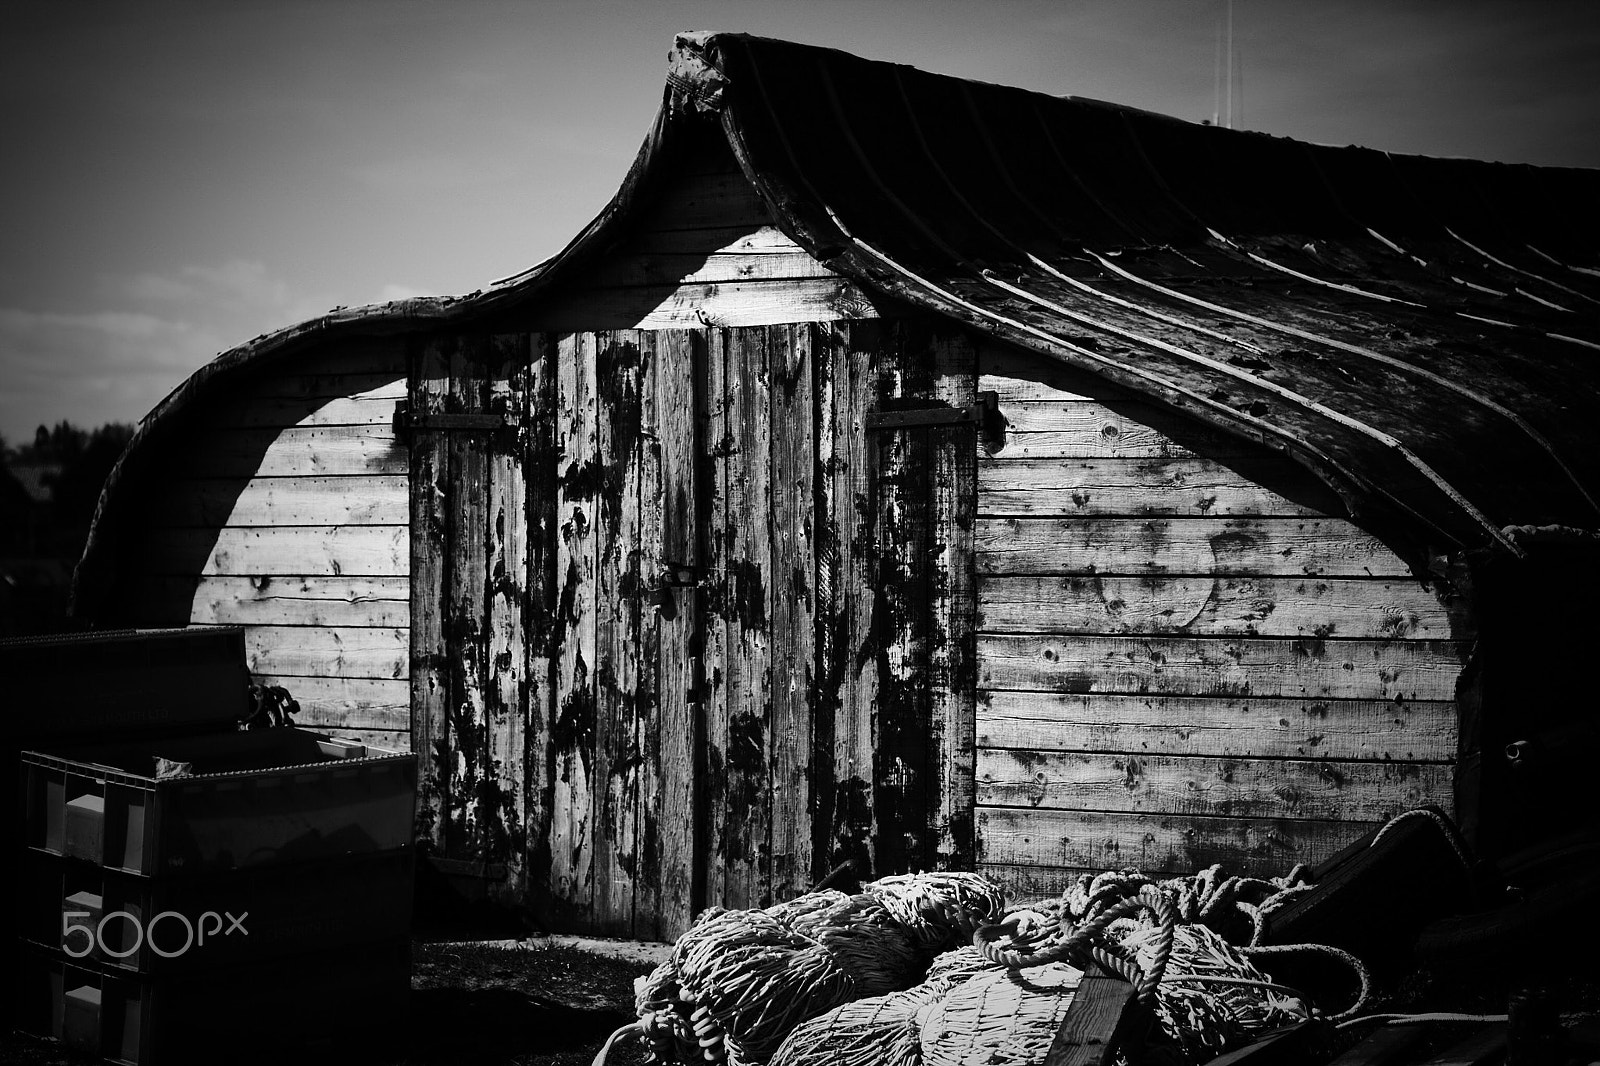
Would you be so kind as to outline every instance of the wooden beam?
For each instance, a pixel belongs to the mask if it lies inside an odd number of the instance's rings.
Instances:
[[[1159,634],[1320,637],[1387,639],[1464,640],[1475,635],[1465,620],[1416,583],[1344,578],[1096,575],[1061,577],[995,576],[981,580],[980,624],[988,632],[1046,632],[1058,634]]]
[[[482,687],[483,748],[478,752],[480,789],[479,831],[485,860],[506,863],[508,878],[497,887],[503,903],[520,908],[526,905],[529,876],[526,859],[529,827],[525,783],[529,762],[526,746],[526,723],[542,685],[528,674],[528,599],[542,592],[530,581],[530,561],[538,555],[538,527],[530,523],[528,486],[524,468],[531,453],[520,436],[480,438],[469,443],[482,454],[484,485],[484,525],[477,534],[483,546]],[[540,369],[527,333],[490,336],[484,356],[487,410],[517,425],[530,424],[531,398],[538,394]],[[537,419],[549,423],[549,411],[538,411]]]
[[[1103,695],[996,691],[979,694],[978,743],[984,747],[1032,750],[1097,751],[1223,757],[1359,759],[1450,762],[1456,753],[1456,707],[1450,701],[1342,700],[1291,698]]]
[[[1000,407],[1006,425],[1001,447],[988,453],[994,459],[1026,459],[1119,457],[1124,458],[1196,458],[1203,454],[1214,459],[1256,454],[1261,447],[1226,435],[1197,429],[1191,420],[1184,420],[1151,405],[1119,404],[1115,409],[1091,400],[1003,400]]]
[[[452,518],[445,504],[450,476],[449,461],[440,435],[428,435],[413,442],[409,450],[410,518],[407,562],[413,578],[410,611],[411,748],[418,756],[416,838],[435,853],[443,854],[446,838],[448,777],[449,771],[446,705],[449,701],[448,662],[441,600]],[[414,410],[443,409],[449,388],[450,372],[447,349],[441,341],[431,338],[419,343],[413,355],[409,402]]]
[[[263,476],[405,475],[408,469],[406,448],[396,437],[393,426],[382,425],[269,428],[207,431],[195,433],[190,446],[175,461],[167,476],[233,478]]]
[[[1255,876],[1284,876],[1296,863],[1321,861],[1375,828],[1377,823],[1364,822],[1216,817],[1169,814],[1110,813],[1091,811],[1040,811],[979,807],[978,816],[980,869],[989,864],[1016,866],[1059,866],[1095,870],[1134,868],[1153,874],[1189,874],[1221,861],[1230,871]]]
[[[329,377],[322,380],[318,392],[339,381],[352,391],[331,395],[260,395],[252,390],[248,396],[205,411],[200,423],[208,428],[220,430],[275,427],[392,426],[397,403],[405,397],[406,382],[403,376],[379,381],[388,375]],[[283,391],[291,391],[296,387],[291,385]],[[318,386],[306,385],[307,391]]]
[[[150,509],[166,525],[177,527],[345,526],[350,525],[405,525],[408,521],[408,477],[401,475],[357,475],[336,477],[314,476],[282,476],[222,479],[165,479],[152,498]]]
[[[310,575],[266,576],[141,576],[131,586],[148,616],[167,619],[170,624],[254,625],[407,627],[410,623],[410,578],[401,575],[387,577]]]
[[[982,635],[979,640],[979,683],[982,687],[1056,692],[1365,699],[1450,700],[1467,650],[1466,644],[1431,641],[1392,642],[1265,638],[1090,637],[1065,639],[1026,635]]]
[[[253,577],[357,575],[379,577],[404,576],[410,570],[409,529],[406,525],[385,526],[316,526],[204,529],[145,529],[140,547],[146,572],[157,575],[224,575]]]
[[[557,913],[581,921],[588,919],[594,899],[594,834],[598,831],[592,797],[596,736],[596,641],[597,553],[596,510],[598,408],[595,337],[590,333],[562,336],[558,349],[557,449],[558,597],[555,717],[551,738],[555,764],[550,827],[550,893]]]
[[[1415,580],[1409,566],[1381,542],[1344,519],[1315,515],[1292,517],[1109,517],[1086,515],[1061,518],[978,518],[976,530],[979,570],[985,574],[1225,574],[1256,577],[1377,577]],[[1094,507],[1092,489],[1084,507]]]
[[[410,688],[408,679],[381,679],[346,677],[317,677],[268,673],[254,676],[253,680],[260,684],[282,686],[301,705],[301,713],[295,717],[296,724],[316,729],[364,729],[409,731],[411,727]]]
[[[977,804],[995,806],[1280,818],[1311,818],[1384,821],[1410,808],[1432,803],[1448,805],[1453,767],[1443,763],[1205,758],[1138,754],[980,749],[977,759]]]
[[[680,284],[675,286],[577,289],[537,306],[530,324],[535,328],[560,332],[597,328],[657,330],[703,326],[748,327],[803,321],[821,321],[876,316],[878,304],[870,293],[844,277],[828,276],[771,281],[746,281]]]
[[[805,325],[768,328],[771,462],[770,487],[771,571],[766,587],[766,609],[771,625],[769,698],[773,714],[768,736],[771,798],[771,896],[784,901],[804,893],[812,881],[811,825],[812,791],[809,769],[812,737],[811,700],[814,682],[814,590],[816,581],[814,541],[816,370],[811,331]]]
[[[1323,516],[1343,509],[1329,492],[1308,485],[1302,498],[1292,499],[1268,488],[1263,483],[1210,459],[1156,458],[1037,459],[991,459],[980,462],[978,471],[979,511],[981,515],[1032,517],[1103,515],[1214,515]],[[1304,479],[1285,459],[1277,473],[1305,485]]]
[[[949,427],[935,435],[931,509],[932,539],[928,673],[930,699],[928,729],[933,740],[939,787],[934,815],[936,865],[942,868],[970,870],[974,855],[973,817],[976,720],[975,693],[978,578],[975,570],[976,453],[973,443],[980,431],[978,426]],[[976,352],[964,333],[934,333],[925,358],[934,369],[933,399],[958,409],[977,405]]]
[[[726,635],[725,686],[728,722],[721,748],[727,783],[724,884],[725,907],[765,907],[772,902],[771,864],[772,790],[769,740],[773,726],[771,694],[771,619],[768,613],[768,589],[774,580],[771,516],[772,499],[771,424],[772,363],[765,329],[740,329],[727,332],[727,376],[723,385],[727,406],[727,446],[729,450],[723,519],[728,554],[723,591],[723,624]]]
[[[633,936],[643,834],[639,808],[643,729],[653,714],[653,679],[640,670],[655,663],[654,626],[648,641],[641,632],[642,582],[641,491],[654,491],[641,483],[644,459],[643,391],[649,380],[651,351],[643,347],[643,336],[631,330],[596,335],[595,527],[595,736],[590,777],[594,824],[594,869],[593,929],[606,935]]]
[[[655,930],[640,929],[639,935],[670,942],[689,929],[695,910],[696,823],[701,785],[696,769],[702,745],[697,687],[699,648],[699,595],[696,586],[673,587],[670,606],[656,612],[660,634],[657,652],[658,715],[653,745],[654,764],[647,763],[646,818],[655,820],[655,834],[646,831],[646,840],[657,841],[658,899]],[[703,334],[677,330],[659,336],[654,378],[661,517],[659,557],[697,568],[702,560],[697,533],[698,424],[697,383],[706,370]]]

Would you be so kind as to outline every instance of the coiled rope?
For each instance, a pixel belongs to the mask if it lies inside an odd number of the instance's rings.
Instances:
[[[1024,969],[1064,961],[1084,970],[1092,963],[1133,983],[1140,999],[1148,1003],[1154,996],[1170,958],[1177,913],[1168,895],[1148,880],[1138,881],[1135,894],[1103,907],[1095,917],[1069,930],[1064,938],[1034,940],[1026,935],[1014,937],[1022,923],[1010,920],[974,930],[973,945],[987,960],[1012,969]],[[1153,913],[1160,933],[1153,965],[1146,969],[1104,934],[1112,922],[1147,909]],[[1117,886],[1125,891],[1134,882],[1130,879]],[[1002,938],[1011,941],[1012,947],[1002,946]],[[1100,895],[1101,902],[1111,899],[1108,893]]]

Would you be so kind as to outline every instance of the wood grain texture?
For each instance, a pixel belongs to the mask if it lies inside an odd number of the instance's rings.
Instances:
[[[806,891],[813,880],[810,767],[815,625],[813,595],[816,580],[813,529],[815,454],[816,365],[811,330],[803,326],[769,328],[771,469],[770,482],[771,577],[766,584],[767,614],[770,620],[770,704],[769,752],[771,804],[771,896],[776,900],[790,899]]]
[[[625,245],[595,271],[592,282],[596,287],[613,288],[720,284],[732,282],[779,282],[803,278],[838,277],[797,246],[783,251],[769,246],[755,252],[720,248],[707,254],[688,250],[644,252]],[[749,243],[743,236],[736,244],[745,245]]]
[[[670,349],[670,338],[657,332],[639,336],[640,358],[639,394],[640,434],[634,467],[637,544],[630,561],[634,623],[638,636],[632,652],[635,662],[634,749],[639,764],[633,769],[634,895],[629,927],[635,940],[656,936],[662,904],[661,821],[662,660],[660,650],[666,624],[651,595],[666,557],[665,487],[661,449],[664,433],[658,381]]]
[[[1059,693],[993,691],[979,693],[977,742],[984,747],[1048,751],[1090,751],[1225,757],[1356,759],[1450,762],[1455,756],[1456,704],[1444,701],[1349,700],[1184,696],[1075,695]]]
[[[168,529],[156,527],[143,530],[140,550],[148,573],[160,575],[309,576],[359,575],[381,577],[406,575],[410,569],[408,525],[385,526],[313,526],[206,529]]]
[[[875,872],[881,875],[925,868],[933,858],[943,724],[931,722],[931,654],[936,642],[933,594],[938,575],[934,531],[936,516],[928,480],[940,442],[938,430],[923,425],[868,432],[869,479],[866,490],[871,531],[871,627],[865,631],[860,658],[874,670],[872,810]],[[872,410],[927,406],[935,375],[923,348],[924,335],[901,323],[885,323],[874,359],[877,382]]]
[[[977,541],[980,594],[979,819],[985,826],[984,859],[1036,889],[1057,878],[1034,876],[1042,868],[1115,868],[1134,847],[1137,865],[1188,871],[1214,853],[1260,865],[1265,842],[1311,834],[1298,853],[1320,860],[1339,845],[1342,824],[1375,821],[1420,802],[1451,803],[1450,764],[1456,745],[1454,686],[1475,625],[1463,599],[1423,581],[1382,541],[1341,516],[1342,505],[1301,468],[1239,438],[1197,429],[1164,408],[1114,395],[1084,376],[993,347],[980,351],[981,386],[998,392],[1008,431],[980,457]],[[1052,809],[1080,823],[1022,821],[1000,813],[999,807]]]
[[[595,813],[593,807],[596,718],[595,679],[598,517],[595,500],[598,484],[596,346],[593,334],[564,335],[558,343],[557,452],[557,557],[559,658],[556,665],[555,718],[551,737],[555,769],[549,835],[551,900],[556,913],[581,921],[590,916],[594,898]]]
[[[1115,409],[1089,400],[1006,400],[1002,399],[1000,412],[1006,424],[1000,447],[987,452],[994,459],[1110,458],[1192,458],[1204,455],[1214,459],[1246,454],[1254,449],[1247,443],[1221,434],[1196,430],[1176,417],[1150,405],[1119,404]]]
[[[409,628],[286,626],[256,625],[247,628],[245,636],[248,668],[252,674],[294,675],[324,677],[371,678],[405,680],[409,675]]]
[[[1452,767],[1437,763],[1219,758],[1088,752],[1040,752],[981,749],[977,759],[977,801],[979,805],[1194,815],[1384,820],[1413,807],[1448,800]]]
[[[671,605],[658,612],[659,642],[657,650],[658,720],[654,744],[655,763],[648,766],[646,823],[654,819],[659,887],[654,929],[639,927],[638,936],[671,942],[688,929],[696,909],[696,850],[696,828],[701,789],[697,767],[701,743],[698,683],[699,592],[695,586],[676,586],[670,591]],[[701,560],[697,529],[698,419],[697,383],[705,372],[706,353],[703,334],[679,330],[658,337],[654,380],[659,489],[661,505],[660,560],[697,568]]]
[[[993,865],[1105,870],[1132,867],[1152,874],[1190,874],[1215,863],[1224,863],[1230,871],[1255,876],[1283,876],[1299,861],[1317,861],[1340,850],[1377,826],[1375,822],[1245,818],[1083,811],[1039,811],[980,807],[977,814],[980,870]]]
[[[212,429],[236,429],[266,427],[388,426],[394,425],[397,402],[405,397],[406,383],[404,376],[382,381],[382,374],[359,378],[327,377],[323,388],[331,389],[336,384],[347,390],[328,396],[306,395],[257,395],[225,403],[205,412],[200,423]]]
[[[873,710],[877,697],[877,674],[863,652],[872,628],[872,531],[865,519],[871,474],[864,416],[877,397],[874,358],[882,328],[880,323],[858,322],[824,328],[830,349],[828,424],[824,432],[830,451],[825,460],[828,544],[819,546],[819,576],[828,573],[832,612],[818,639],[828,641],[826,703],[832,707],[833,742],[828,852],[830,866],[851,860],[862,871],[876,871],[873,855]]]
[[[164,481],[152,498],[152,511],[173,527],[251,527],[293,525],[405,525],[409,520],[408,477],[397,475],[358,475],[342,477],[292,476]]]
[[[641,347],[641,335],[632,330],[596,335],[596,380],[598,388],[596,447],[595,739],[591,802],[594,810],[594,922],[596,932],[632,937],[642,842],[640,797],[643,733],[654,712],[654,680],[643,668],[653,671],[655,653],[653,624],[648,643],[641,632],[641,557],[646,548],[642,538],[640,492],[655,490],[642,484],[646,427],[642,402],[653,352]]]
[[[556,337],[538,332],[529,337],[528,415],[522,430],[527,541],[527,592],[523,600],[527,697],[523,727],[522,800],[524,815],[527,894],[523,902],[541,921],[551,921],[551,831],[556,783],[555,729],[559,707],[556,680],[561,641],[559,552],[561,539],[557,485],[559,461],[559,347]]]
[[[935,865],[950,869],[969,869],[975,857],[972,814],[975,799],[974,766],[976,743],[976,635],[978,622],[974,537],[976,502],[976,431],[961,425],[935,434],[932,511],[933,577],[930,598],[932,620],[928,670],[930,690],[928,729],[936,743],[939,789],[933,825]],[[931,399],[961,408],[976,402],[976,352],[965,334],[934,334],[926,357],[935,370]]]
[[[697,485],[704,586],[702,628],[704,680],[700,692],[703,752],[701,758],[704,785],[697,810],[700,819],[698,861],[705,905],[725,905],[727,869],[743,860],[743,845],[736,826],[731,824],[728,812],[731,801],[727,746],[731,734],[732,708],[729,692],[729,658],[733,654],[728,625],[728,573],[733,560],[729,535],[730,494],[736,474],[734,445],[738,412],[730,397],[730,378],[738,375],[737,351],[727,330],[706,330],[707,353],[702,402],[704,429],[699,441]]]
[[[1206,459],[1156,458],[1042,459],[991,459],[980,462],[978,470],[979,514],[1007,516],[1116,515],[1221,515],[1322,516],[1339,508],[1327,491],[1306,485],[1303,499],[1291,499],[1217,461]],[[1276,473],[1288,478],[1296,472],[1285,462],[1276,465]]]
[[[449,694],[443,615],[438,601],[444,578],[444,555],[450,534],[450,515],[445,505],[450,477],[449,463],[440,434],[426,434],[414,440],[409,450],[411,502],[407,560],[412,580],[410,611],[411,748],[418,756],[416,836],[424,851],[442,853],[444,848],[449,764],[446,714]],[[414,412],[443,411],[451,377],[447,349],[437,340],[419,342],[415,348],[410,379],[410,402]]]
[[[306,428],[222,430],[196,433],[190,446],[169,472],[169,476],[231,478],[282,476],[404,475],[408,468],[408,448],[397,437],[392,426],[321,426]]]
[[[1069,1003],[1067,1011],[1044,1059],[1043,1066],[1112,1066],[1119,1054],[1122,1033],[1139,1024],[1149,1026],[1149,1017],[1137,1001],[1138,988],[1119,976],[1112,977],[1091,963],[1083,973]]]
[[[490,740],[485,704],[489,681],[488,614],[488,550],[489,464],[483,435],[439,430],[440,448],[448,460],[450,474],[442,507],[448,516],[449,535],[444,546],[438,608],[443,618],[446,691],[446,761],[443,852],[446,857],[466,861],[488,861],[496,850],[493,840],[498,806],[487,771]],[[451,338],[447,345],[450,380],[446,410],[474,414],[487,410],[489,340],[481,334],[466,334]]]
[[[1264,578],[1245,576],[1143,576],[1100,574],[1063,577],[986,576],[982,581],[979,607],[983,629],[992,632],[1045,632],[1059,634],[1156,634],[1335,637],[1340,638],[1458,640],[1473,636],[1467,622],[1418,585],[1407,582],[1336,578]]]
[[[529,521],[529,487],[523,472],[530,450],[522,433],[469,435],[469,445],[482,451],[485,483],[482,540],[484,544],[483,661],[483,748],[478,754],[481,852],[486,861],[506,863],[508,877],[496,888],[503,904],[524,906],[528,890],[526,798],[524,780],[527,773],[526,726],[534,680],[528,673],[527,599],[538,592],[530,585],[531,546],[538,531]],[[486,408],[521,427],[533,420],[549,422],[549,412],[531,409],[538,383],[532,346],[527,333],[490,336],[485,353]]]
[[[582,289],[538,305],[529,320],[532,328],[560,332],[584,329],[675,329],[702,326],[737,327],[869,317],[878,313],[878,306],[870,293],[843,277],[827,276],[770,281],[738,281],[613,288]]]
[[[301,712],[295,716],[296,723],[319,729],[329,728],[409,731],[411,727],[410,684],[407,679],[383,679],[342,677],[324,677],[263,673],[252,678],[259,684],[282,686],[301,705]]]
[[[236,576],[215,575],[183,577],[140,576],[130,587],[149,617],[163,619],[170,624],[265,625],[407,628],[410,623],[410,579],[405,576]]]
[[[1163,517],[979,518],[976,536],[980,572],[987,574],[1230,574],[1234,575],[1413,578],[1409,567],[1380,541],[1344,519],[1311,515],[1300,517]]]
[[[1453,700],[1455,681],[1467,650],[1464,644],[1428,641],[1398,642],[1263,638],[1100,637],[1063,639],[1046,636],[985,634],[979,637],[979,682],[982,687],[1056,692],[1365,699]]]
[[[728,732],[720,742],[727,780],[726,837],[729,843],[724,870],[724,906],[761,908],[771,903],[772,771],[768,756],[773,719],[771,697],[771,619],[768,613],[768,589],[774,581],[772,529],[767,517],[772,507],[771,369],[767,330],[753,328],[730,331],[724,396],[727,402],[729,463],[725,491],[726,509],[719,524],[725,531],[728,552],[722,595],[725,633]]]

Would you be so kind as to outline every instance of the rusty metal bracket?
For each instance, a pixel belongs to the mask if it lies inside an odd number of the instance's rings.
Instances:
[[[410,433],[418,431],[472,432],[496,432],[517,427],[520,423],[502,413],[484,412],[415,412],[408,401],[401,401],[395,405],[394,426],[398,438],[407,439]]]
[[[967,425],[976,425],[984,439],[1003,437],[1005,421],[999,410],[998,392],[985,391],[978,394],[978,403],[959,407],[951,406],[868,410],[863,416],[863,428],[869,433],[911,428]]]

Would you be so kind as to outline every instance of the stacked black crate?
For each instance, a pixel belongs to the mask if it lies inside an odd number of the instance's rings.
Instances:
[[[95,744],[38,744],[20,753],[19,861],[14,886],[22,994],[17,1003],[22,1026],[118,1062],[143,1064],[214,1059],[221,1049],[268,1054],[356,1038],[399,1021],[409,985],[408,937],[412,890],[415,763],[412,757],[293,728],[239,732],[234,724],[245,708],[242,644],[237,644],[239,684],[218,686],[211,716],[176,728],[96,730],[117,740]],[[130,640],[182,640],[170,633],[129,635]]]

